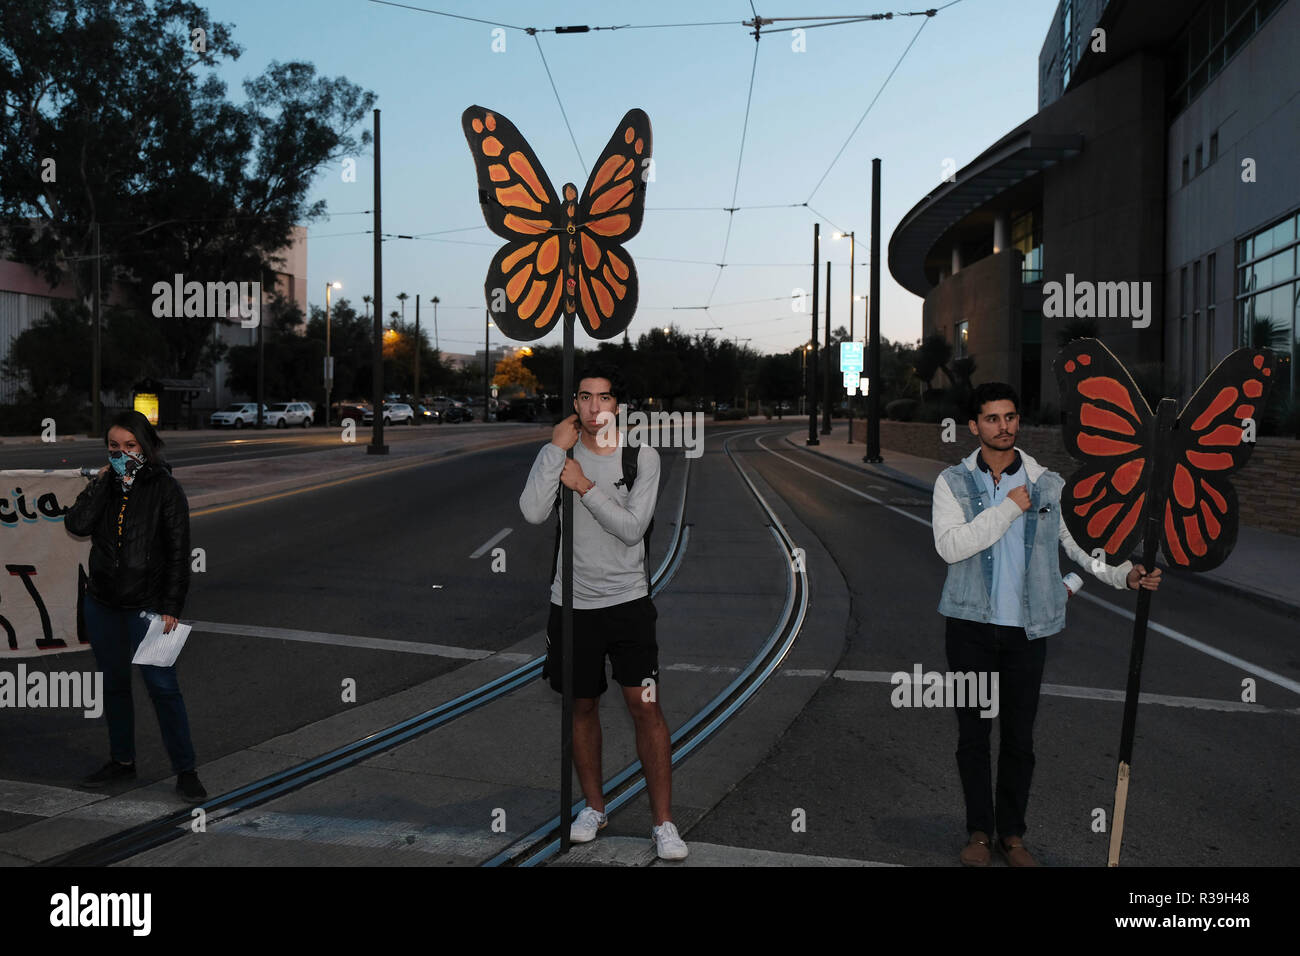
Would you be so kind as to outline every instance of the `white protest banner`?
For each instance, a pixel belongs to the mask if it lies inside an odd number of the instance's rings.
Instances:
[[[81,640],[79,611],[85,584],[91,541],[68,534],[63,518],[88,480],[74,470],[0,470],[0,659],[41,656],[88,649],[89,645]]]

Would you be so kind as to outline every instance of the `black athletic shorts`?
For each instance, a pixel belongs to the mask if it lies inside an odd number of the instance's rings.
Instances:
[[[615,681],[623,687],[641,687],[646,678],[659,681],[658,651],[655,633],[656,609],[647,596],[624,603],[601,608],[573,610],[574,696],[578,698],[598,698],[607,688],[605,657],[609,656]],[[547,657],[543,673],[555,691],[562,692],[561,607],[552,603],[547,628]]]

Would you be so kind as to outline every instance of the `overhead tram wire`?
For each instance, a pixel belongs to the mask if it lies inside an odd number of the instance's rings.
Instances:
[[[755,30],[755,44],[748,87],[745,113],[742,127],[731,205],[728,209],[728,220],[721,259],[714,282],[706,299],[705,308],[710,304],[726,265],[726,257],[736,209],[736,202],[746,140],[756,74],[757,60],[760,46],[758,30]]]
[[[929,21],[929,17],[921,21],[920,26],[876,93],[823,174],[808,196],[805,205],[812,200],[850,143],[891,80]]]
[[[535,37],[539,33],[572,34],[605,31],[736,26],[752,28],[751,32],[759,32],[763,26],[778,23],[801,21],[807,24],[796,28],[807,29],[816,26],[835,26],[855,23],[887,21],[897,17],[930,17],[961,0],[954,0],[942,6],[919,11],[899,11],[855,16],[842,14],[832,15],[764,18],[754,13],[754,19],[749,21],[732,20],[637,24],[623,24],[599,26],[581,25],[546,27],[525,26],[469,16],[387,0],[367,0],[369,2],[471,22],[480,23],[515,30]],[[814,24],[808,21],[827,21]],[[751,12],[755,8],[751,2]]]
[[[588,175],[588,170],[579,147],[560,96],[535,30],[531,34],[534,40],[558,104],[561,113],[583,170],[584,178]]]

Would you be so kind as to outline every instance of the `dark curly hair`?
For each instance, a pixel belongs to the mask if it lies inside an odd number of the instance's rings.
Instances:
[[[1018,396],[1014,388],[1006,383],[996,382],[987,382],[974,387],[968,408],[968,418],[973,421],[977,421],[984,404],[1002,400],[1010,400],[1019,414],[1019,401]]]
[[[595,378],[603,378],[610,382],[610,392],[620,402],[626,401],[627,395],[625,382],[619,369],[612,364],[605,362],[593,362],[584,366],[577,374],[574,381],[575,397],[577,388],[584,379]]]

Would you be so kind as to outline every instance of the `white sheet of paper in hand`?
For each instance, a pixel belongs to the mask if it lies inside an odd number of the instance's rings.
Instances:
[[[191,630],[191,626],[179,622],[169,633],[163,633],[164,621],[160,615],[149,613],[150,625],[133,657],[132,663],[157,666],[173,666]]]

